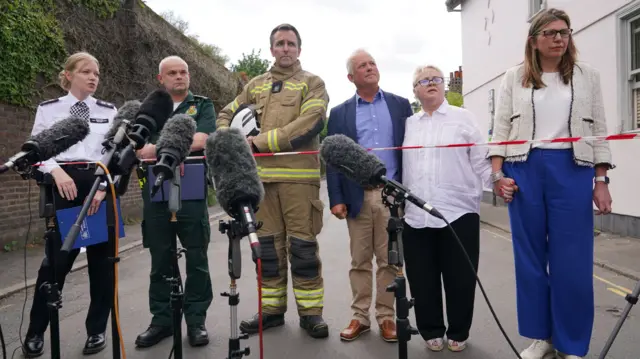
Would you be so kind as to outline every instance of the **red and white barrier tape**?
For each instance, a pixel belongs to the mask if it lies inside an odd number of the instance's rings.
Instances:
[[[621,134],[603,136],[570,137],[551,139],[527,140],[500,141],[492,142],[466,143],[447,144],[439,145],[413,146],[384,147],[378,148],[367,148],[368,151],[401,150],[426,149],[433,148],[446,148],[469,147],[492,146],[520,145],[527,144],[554,143],[568,143],[594,141],[614,141],[640,139],[640,133],[627,133]],[[295,155],[305,155],[320,154],[317,149],[312,151],[299,151],[289,152],[267,153],[254,153],[254,157],[265,157]],[[87,164],[96,162],[69,162],[64,164]],[[188,160],[199,159],[204,159],[204,156],[187,157]],[[155,162],[155,159],[140,160],[143,162]]]

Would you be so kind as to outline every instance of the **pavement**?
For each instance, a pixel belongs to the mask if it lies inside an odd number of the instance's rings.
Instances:
[[[348,276],[350,261],[346,223],[331,216],[327,205],[324,215],[325,225],[319,239],[325,285],[325,305],[324,316],[330,328],[330,338],[320,340],[310,339],[299,327],[292,292],[289,288],[289,308],[286,326],[264,332],[264,358],[272,359],[304,356],[308,359],[323,358],[398,358],[398,346],[381,341],[376,327],[358,340],[348,343],[341,342],[338,335],[350,318],[351,293]],[[513,255],[505,208],[483,204],[479,277],[502,326],[518,350],[527,346],[529,341],[519,336],[517,330]],[[633,276],[640,271],[640,266],[629,260],[640,247],[636,240],[611,237],[601,233],[596,239],[598,263],[594,263],[594,287],[596,298],[595,322],[590,353],[586,358],[597,358],[626,304],[624,297],[637,284]],[[139,246],[139,225],[125,227],[127,237],[122,241],[119,274],[120,319],[126,355],[121,358],[139,359],[167,357],[171,350],[171,337],[150,349],[136,349],[134,343],[136,335],[145,330],[150,320],[147,291],[150,259],[148,251]],[[227,258],[228,240],[218,230],[216,213],[210,212],[213,225],[209,255],[210,269],[214,290],[214,300],[209,310],[206,322],[211,338],[210,345],[192,349],[185,338],[183,342],[184,358],[227,358],[230,319],[228,302],[218,294],[228,290]],[[427,351],[421,338],[415,335],[409,343],[409,358],[507,359],[516,358],[492,317],[481,291],[477,290],[474,320],[468,349],[460,353],[432,353]],[[84,323],[89,302],[87,273],[79,256],[75,271],[68,276],[63,295],[63,307],[60,311],[61,349],[63,359],[80,358],[85,338]],[[18,333],[25,334],[33,288],[27,291],[19,290],[0,299],[0,320],[10,354],[20,346]],[[241,300],[238,309],[238,321],[254,314],[258,305],[254,269],[248,244],[242,247],[242,276],[237,282]],[[640,331],[640,322],[632,309],[606,358],[637,359],[640,355],[640,342],[637,335]],[[1,287],[24,286],[23,253],[11,252],[0,255],[3,270],[0,274]],[[41,257],[41,250],[27,250],[27,281],[35,276]],[[259,358],[259,337],[254,336],[240,343],[251,348],[250,358]],[[102,353],[91,356],[98,359],[112,358],[110,345]],[[49,338],[47,332],[44,358],[49,358]],[[322,192],[324,203],[329,204],[324,186]],[[415,319],[411,310],[410,320],[415,326]],[[184,274],[184,259],[179,262]]]

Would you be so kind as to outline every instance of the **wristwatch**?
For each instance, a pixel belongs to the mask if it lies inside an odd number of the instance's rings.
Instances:
[[[605,184],[609,184],[610,182],[610,180],[608,176],[596,176],[594,180],[594,182],[604,182]]]
[[[100,191],[105,191],[107,187],[107,183],[108,182],[104,181],[100,183],[98,189]]]

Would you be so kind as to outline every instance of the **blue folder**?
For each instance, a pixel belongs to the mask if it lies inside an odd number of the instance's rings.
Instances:
[[[107,219],[107,201],[103,200],[99,208],[98,212],[90,216],[87,215],[81,225],[81,229],[74,243],[73,249],[78,249],[82,247],[86,247],[108,241]],[[77,221],[79,215],[82,207],[78,206],[67,209],[57,210],[56,214],[58,222],[58,226],[61,234],[61,240],[64,241],[73,224]],[[117,199],[119,230],[119,237],[124,239],[125,235],[124,226],[120,205],[120,199]],[[113,211],[111,205],[108,210]]]
[[[206,198],[207,187],[206,178],[206,169],[204,163],[192,163],[184,165],[184,175],[180,179],[181,200],[202,200]],[[164,202],[168,201],[171,193],[171,180],[165,180],[162,185],[162,186],[151,200],[153,202]],[[156,177],[153,172],[153,167],[151,164],[148,168],[148,190],[150,194],[156,179]]]

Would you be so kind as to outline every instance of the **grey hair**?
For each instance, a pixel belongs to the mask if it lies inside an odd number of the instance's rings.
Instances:
[[[157,73],[161,74],[163,65],[169,61],[173,60],[177,60],[183,62],[186,66],[188,71],[188,65],[185,60],[184,61],[181,57],[173,55],[174,56],[170,56],[166,57],[162,60],[161,61],[158,68],[159,72]]]
[[[434,65],[421,65],[416,68],[413,75],[413,83],[412,81],[413,86],[415,86],[419,80],[419,75],[428,69],[432,69],[438,71],[443,78],[444,78],[444,74],[441,69]]]
[[[353,69],[354,71],[353,64],[353,59],[358,55],[362,54],[366,54],[373,58],[373,56],[367,51],[363,48],[358,48],[360,49],[357,49],[351,54],[347,60],[346,65],[346,69],[347,67],[348,74],[353,74]]]

